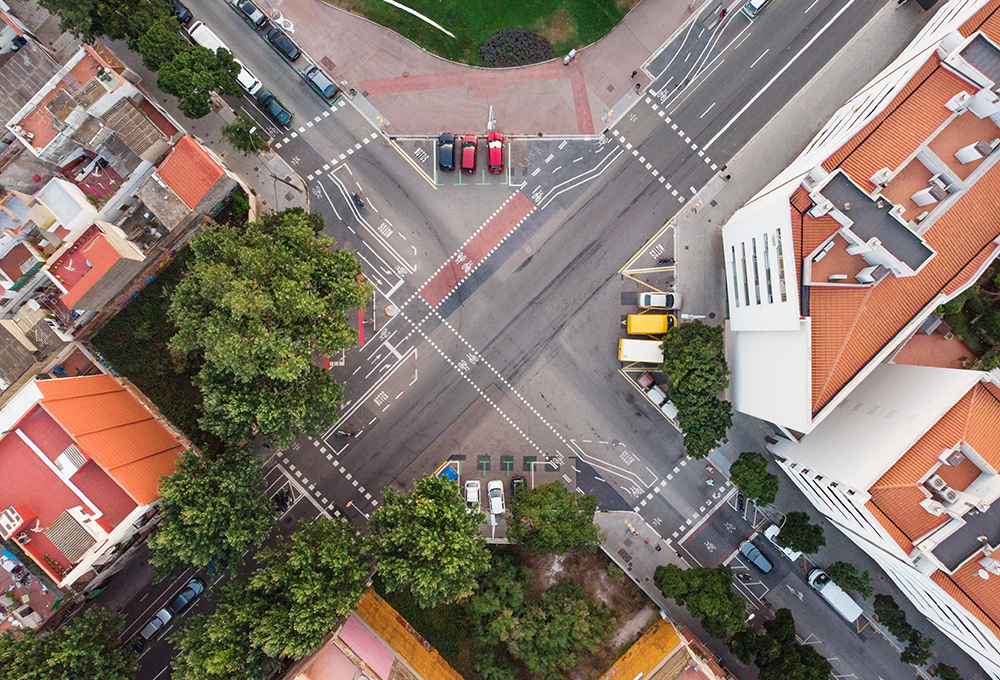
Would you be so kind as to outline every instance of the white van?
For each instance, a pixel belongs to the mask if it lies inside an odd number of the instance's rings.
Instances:
[[[194,43],[208,49],[214,53],[220,48],[232,53],[230,49],[220,40],[216,34],[201,21],[195,21],[188,30],[189,35]],[[234,58],[235,62],[240,66],[240,71],[237,76],[237,80],[241,87],[251,95],[255,95],[262,87],[261,83],[239,60]]]
[[[825,571],[817,568],[808,573],[808,583],[814,589],[845,619],[849,622],[854,622],[862,615],[863,611],[852,598],[833,582]]]

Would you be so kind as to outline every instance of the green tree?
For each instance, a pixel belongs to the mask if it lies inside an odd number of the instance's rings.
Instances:
[[[730,477],[733,484],[748,498],[755,501],[759,505],[767,505],[775,501],[778,489],[778,480],[777,476],[767,472],[767,460],[759,452],[743,452],[730,468]]]
[[[273,526],[273,506],[264,494],[265,483],[258,469],[259,461],[248,450],[231,450],[216,461],[209,461],[190,449],[178,463],[177,470],[161,481],[160,525],[149,538],[150,560],[160,574],[175,572],[188,567],[205,567],[213,561],[225,569],[249,548],[261,545]]]
[[[237,151],[241,151],[245,156],[259,152],[266,152],[270,149],[265,139],[258,133],[260,129],[256,122],[240,110],[232,123],[222,127],[221,132],[226,139]]]
[[[731,591],[732,571],[727,565],[714,568],[700,567],[682,569],[672,564],[657,566],[654,575],[654,584],[665,596],[676,600],[678,604],[686,607],[690,615],[700,620],[706,631],[714,638],[725,639],[746,628],[746,601]]]
[[[678,410],[678,425],[682,430],[686,454],[695,459],[705,458],[725,436],[732,423],[732,407],[730,403],[712,396],[700,401],[690,396],[675,397],[674,402]]]
[[[115,40],[134,38],[141,36],[146,29],[161,19],[170,15],[170,5],[164,0],[40,0],[40,4],[48,11],[59,15],[61,19],[60,30],[71,32],[85,42],[92,43],[102,36]]]
[[[301,529],[288,540],[280,541],[275,548],[262,550],[256,558],[260,566],[249,579],[246,591],[249,612],[250,642],[272,658],[299,658],[319,645],[340,617],[346,616],[357,606],[367,589],[366,583],[372,573],[371,562],[365,543],[354,525],[345,519],[318,518],[303,523]]]
[[[873,609],[881,624],[887,628],[892,635],[901,641],[908,640],[913,630],[909,624],[906,615],[891,596],[879,593],[874,596]]]
[[[184,50],[190,45],[180,33],[178,20],[173,16],[168,15],[157,20],[148,27],[139,38],[129,41],[129,47],[142,56],[143,66],[153,71],[157,71],[166,63],[172,61],[177,54]]]
[[[780,546],[807,554],[812,554],[818,552],[819,548],[825,545],[825,538],[823,528],[818,525],[814,525],[809,522],[809,516],[804,512],[795,511],[788,513],[777,537],[776,541]]]
[[[938,677],[942,680],[963,680],[957,668],[939,662],[930,672],[932,676]]]
[[[370,522],[371,539],[374,545],[376,564],[389,592],[408,587],[419,605],[429,609],[439,603],[452,603],[472,595],[477,589],[478,581],[489,567],[491,558],[479,525],[486,520],[481,512],[468,513],[457,483],[440,478],[428,476],[415,481],[415,489],[408,494],[386,487],[383,491],[383,503],[372,514]]]
[[[564,485],[557,481],[528,490],[522,487],[512,499],[510,505],[512,520],[508,524],[507,536],[536,554],[551,552],[561,555],[576,548],[586,546],[594,550],[601,544],[599,528],[593,521],[599,503],[594,495],[582,497],[575,493],[568,491]]]
[[[51,633],[39,635],[34,631],[24,631],[19,639],[9,630],[0,635],[0,680],[132,680],[137,670],[137,656],[126,644],[124,648],[118,638],[124,621],[121,615],[112,613],[105,609],[95,607]]]
[[[364,306],[372,288],[364,281],[360,262],[352,252],[334,249],[333,240],[318,233],[322,228],[322,218],[294,208],[277,213],[268,213],[241,228],[207,224],[191,242],[194,260],[173,294],[169,313],[178,329],[170,343],[172,351],[204,360],[197,381],[203,397],[201,426],[228,441],[238,443],[252,439],[258,432],[281,448],[303,433],[323,428],[337,418],[336,408],[344,388],[313,362],[313,349],[322,348],[329,352],[357,345],[357,333],[349,324],[346,311]]]
[[[760,645],[757,651],[755,663],[758,667],[760,680],[828,680],[832,671],[832,665],[811,646],[800,644],[797,639],[794,621],[791,611],[783,608],[776,611],[774,619],[763,622],[763,634],[759,637]]]
[[[263,680],[273,675],[281,663],[270,659],[258,648],[253,646],[250,641],[251,629],[246,610],[247,597],[245,581],[231,581],[222,588],[220,604],[210,616],[198,615],[193,617],[169,639],[179,650],[172,663],[172,680]]]
[[[233,59],[232,54],[221,48],[215,53],[201,46],[189,46],[175,54],[170,61],[162,64],[158,72],[157,85],[161,90],[177,97],[178,108],[188,117],[194,119],[201,118],[210,112],[210,94],[214,91],[236,97],[241,91],[236,78],[241,67]]]
[[[910,634],[907,645],[900,655],[900,660],[904,663],[911,664],[917,666],[922,666],[930,660],[932,653],[930,650],[934,643],[934,639],[925,637],[918,631],[914,629]]]
[[[869,571],[859,572],[854,565],[843,561],[839,561],[832,564],[825,569],[831,580],[843,589],[855,591],[866,600],[872,596],[873,590]]]

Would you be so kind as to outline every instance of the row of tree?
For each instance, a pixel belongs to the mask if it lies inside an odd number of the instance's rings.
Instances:
[[[203,47],[192,45],[180,32],[180,24],[171,11],[171,4],[165,0],[39,0],[42,7],[61,16],[61,29],[72,33],[86,42],[93,42],[102,36],[114,40],[125,40],[128,47],[141,56],[145,67],[158,73],[157,85],[160,90],[176,96],[180,110],[189,118],[201,118],[210,112],[209,96],[214,91],[235,96],[241,92],[236,78],[240,68],[228,51],[222,49],[215,53]]]

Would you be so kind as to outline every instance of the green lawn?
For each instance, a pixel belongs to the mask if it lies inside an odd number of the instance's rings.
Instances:
[[[425,22],[381,0],[325,0],[329,4],[359,15],[393,30],[433,53],[448,59],[475,65],[480,63],[479,47],[486,39],[506,29],[517,28],[532,29],[544,34],[554,46],[555,56],[563,56],[572,48],[580,48],[601,38],[617,25],[638,0],[536,0],[532,2],[504,0],[397,0],[402,4],[438,23],[457,37],[452,38]]]

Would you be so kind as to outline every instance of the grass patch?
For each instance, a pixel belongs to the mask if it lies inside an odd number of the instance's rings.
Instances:
[[[324,0],[329,4],[364,17],[396,32],[431,52],[447,59],[480,66],[479,48],[490,37],[506,29],[524,28],[537,30],[545,35],[553,45],[556,56],[562,56],[572,48],[579,48],[598,40],[615,27],[638,0],[617,0],[613,2],[594,0],[537,0],[533,2],[511,2],[503,0],[400,0],[404,5],[436,22],[454,34],[454,39],[421,20],[381,0]]]
[[[183,372],[176,372],[167,344],[176,331],[167,314],[171,293],[181,278],[191,255],[185,248],[174,261],[168,266],[123,309],[110,320],[93,339],[93,344],[115,370],[136,385],[176,427],[182,431],[210,457],[222,451],[222,443],[217,437],[202,430],[197,423],[200,413],[201,393],[191,382],[200,367],[188,364]]]

